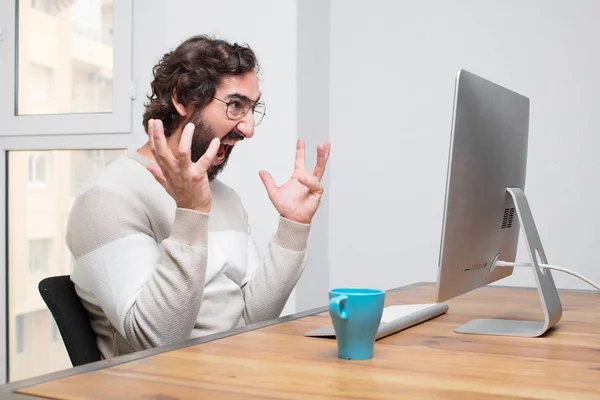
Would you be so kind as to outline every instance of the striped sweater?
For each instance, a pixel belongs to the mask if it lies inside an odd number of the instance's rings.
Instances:
[[[152,161],[131,149],[127,155],[110,164],[90,182],[74,202],[68,219],[66,241],[75,261],[72,277],[77,292],[90,316],[92,328],[97,335],[97,344],[104,359],[148,348],[168,344],[226,330],[279,316],[306,263],[307,255],[306,246],[310,225],[302,224],[280,217],[279,225],[264,257],[260,257],[252,239],[246,212],[237,194],[230,188],[216,179],[211,183],[212,207],[209,214],[178,208],[173,199],[144,167]]]

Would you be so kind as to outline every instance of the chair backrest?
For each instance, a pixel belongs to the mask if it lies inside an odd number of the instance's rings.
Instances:
[[[38,288],[41,296],[51,312],[55,320],[73,366],[76,366],[100,360],[101,356],[96,343],[96,336],[91,327],[88,314],[75,290],[74,285],[67,274],[62,276],[48,277],[39,282]]]

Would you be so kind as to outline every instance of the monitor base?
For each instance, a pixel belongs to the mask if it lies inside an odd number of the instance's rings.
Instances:
[[[520,188],[506,188],[514,202],[516,211],[528,250],[531,266],[535,279],[543,311],[544,321],[529,321],[494,319],[480,319],[471,321],[455,329],[456,333],[533,337],[537,337],[543,334],[561,319],[562,313],[562,308],[559,296],[550,269],[540,269],[539,264],[548,264],[536,226],[526,196]]]
[[[508,336],[536,337],[541,335],[547,330],[544,326],[544,322],[538,321],[506,320],[500,319],[475,319],[455,329],[454,332],[458,333],[469,334]]]

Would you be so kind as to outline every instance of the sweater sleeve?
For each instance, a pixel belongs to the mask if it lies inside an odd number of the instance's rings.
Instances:
[[[307,252],[306,245],[311,225],[298,223],[280,216],[278,229],[268,246],[267,252],[261,262],[255,243],[250,235],[248,242],[248,268],[249,274],[243,289],[245,304],[243,316],[247,324],[253,323],[278,317],[282,311],[291,292],[295,286],[305,267],[307,259]]]
[[[159,244],[154,236],[147,216],[116,192],[102,188],[92,188],[76,201],[69,217],[67,232],[67,243],[75,259],[75,268],[71,278],[82,292],[90,297],[89,301],[101,307],[111,323],[124,338],[137,350],[183,341],[189,338],[200,309],[203,294],[208,254],[208,214],[177,208],[170,236]]]

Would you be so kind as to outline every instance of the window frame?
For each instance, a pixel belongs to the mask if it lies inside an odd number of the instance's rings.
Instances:
[[[0,240],[0,287],[5,288],[5,295],[0,297],[0,385],[9,381],[9,325],[15,322],[10,320],[8,252],[8,152],[26,150],[94,150],[129,149],[135,144],[142,145],[146,140],[146,135],[133,131],[133,113],[136,98],[135,93],[133,61],[133,0],[114,0],[113,30],[113,109],[111,113],[81,113],[46,115],[13,115],[16,109],[17,79],[16,73],[18,44],[17,40],[18,4],[19,0],[0,0],[0,74],[0,155],[0,207],[5,211],[0,213],[0,227],[5,234],[4,240]]]
[[[135,96],[135,88],[133,77],[132,47],[133,37],[133,0],[114,0],[113,80],[112,113],[84,113],[33,115],[15,115],[18,88],[17,87],[18,79],[16,74],[17,56],[18,0],[0,0],[0,33],[0,77],[0,98],[0,136],[54,135],[129,133],[132,128],[132,109]]]

